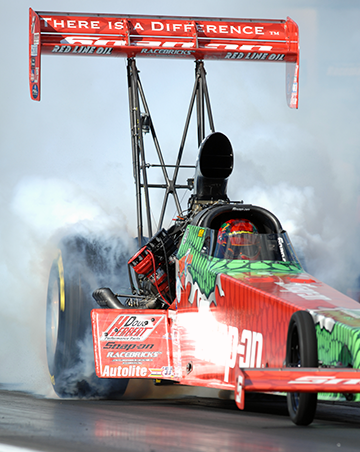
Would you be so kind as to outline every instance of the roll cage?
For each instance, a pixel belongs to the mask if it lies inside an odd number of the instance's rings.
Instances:
[[[213,206],[213,207],[200,212],[193,218],[192,223],[198,226],[218,230],[223,223],[231,219],[246,219],[252,222],[256,227],[259,233],[265,234],[268,233],[280,233],[284,232],[280,223],[276,216],[269,211],[263,208],[258,206],[236,203],[232,203],[222,206]]]
[[[202,251],[205,254],[216,257],[222,257],[215,254],[218,231],[224,223],[232,219],[248,220],[255,226],[258,233],[258,238],[261,250],[257,260],[284,261],[299,263],[297,256],[286,233],[283,229],[279,220],[273,213],[261,207],[249,204],[235,203],[227,203],[224,205],[214,205],[201,211],[193,217],[190,224],[202,228],[206,228],[206,238],[203,242],[207,244]]]

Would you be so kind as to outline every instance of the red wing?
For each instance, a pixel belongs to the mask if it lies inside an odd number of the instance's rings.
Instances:
[[[235,394],[235,401],[240,409],[244,409],[244,391],[255,392],[306,392],[351,393],[360,393],[360,370],[354,369],[339,369],[295,368],[282,368],[280,369],[238,369],[237,372]]]
[[[287,62],[287,98],[290,108],[297,108],[299,54],[298,25],[289,18],[285,20],[223,19],[188,17],[146,16],[36,12],[30,8],[30,92],[33,100],[40,100],[40,54],[66,55],[111,56],[132,58],[133,57],[163,57],[182,58],[195,60],[212,59],[239,61],[254,61]],[[33,72],[39,74],[37,82],[34,81]]]

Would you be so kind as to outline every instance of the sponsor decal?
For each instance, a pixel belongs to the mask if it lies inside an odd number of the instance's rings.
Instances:
[[[138,365],[122,366],[117,366],[105,365],[102,371],[101,377],[109,377],[147,377],[147,367],[142,366]]]
[[[174,378],[173,366],[163,366],[160,368],[148,368],[144,366],[138,365],[121,365],[115,366],[109,365],[105,365],[102,371],[101,376],[104,378],[109,377],[113,377],[117,378],[121,377],[134,378],[140,377],[157,378],[165,378],[170,379]]]
[[[146,350],[154,348],[154,344],[135,344],[133,343],[125,344],[114,342],[107,342],[102,348],[106,350],[106,349],[127,350],[134,350],[132,349],[139,350]]]
[[[109,55],[111,55],[113,48],[111,47],[106,47],[86,46],[78,46],[78,45],[73,48],[71,45],[64,45],[60,46],[56,44],[52,50],[52,53],[63,53],[86,54]]]
[[[38,46],[36,43],[35,45],[31,45],[31,57],[36,57],[38,54]]]
[[[38,97],[39,91],[37,84],[34,84],[32,87],[32,94],[34,99],[36,99]]]
[[[165,378],[169,379],[170,378],[174,378],[173,366],[164,366],[160,368],[149,368],[149,373],[150,371],[149,378]]]
[[[113,47],[123,47],[128,45],[128,41],[124,39],[117,39],[111,38],[105,39],[86,36],[66,36],[60,42],[61,45],[55,45],[52,51],[54,53],[62,53],[93,54],[93,53],[106,55],[111,54]],[[200,47],[206,50],[232,51],[225,54],[225,59],[265,60],[278,61],[284,61],[285,54],[268,53],[272,50],[272,46],[266,45],[251,45],[239,44],[217,43],[210,43]],[[196,43],[188,40],[182,41],[139,40],[131,43],[132,46],[143,47],[141,54],[174,55],[182,55],[189,56],[195,52],[191,49],[196,48]]]
[[[73,29],[100,30],[102,25],[100,21],[96,20],[85,20],[67,19],[69,20],[61,19],[57,19],[50,17],[41,17],[42,25],[46,28],[51,27],[55,29],[64,29],[62,28]],[[124,24],[122,20],[115,22],[111,21],[107,21],[107,25],[109,29],[122,30],[124,29]]]
[[[234,59],[255,60],[261,60],[280,61],[284,61],[285,55],[286,54],[263,53],[259,51],[264,50],[270,50],[273,48],[270,46],[247,46],[243,45],[239,46],[239,50],[258,50],[258,52],[251,52],[247,53],[241,52],[229,52],[226,54],[225,59]],[[248,49],[244,47],[250,47],[253,49]]]
[[[106,357],[109,358],[156,358],[163,353],[158,351],[152,352],[154,351],[136,352],[132,351],[122,352],[116,352],[110,351],[112,352],[108,352]]]
[[[35,28],[35,24],[36,18],[35,14],[32,18],[31,31],[32,34],[34,34]]]
[[[150,366],[154,368],[171,365],[169,341],[166,337],[167,333],[167,314],[150,311],[141,311],[140,315],[137,311],[109,311],[92,310],[92,322],[96,373],[99,378],[143,378],[149,376],[147,370]]]
[[[31,68],[30,79],[31,83],[38,83],[39,69],[38,67],[34,68]]]
[[[278,243],[281,256],[283,261],[284,261],[288,260],[286,259],[286,255],[285,253],[283,244],[284,242],[283,238],[279,237],[278,238]]]
[[[196,32],[201,33],[228,34],[239,35],[243,34],[248,35],[264,35],[264,26],[251,26],[247,25],[243,26],[237,25],[238,26],[222,24],[223,25],[209,24],[204,24],[196,23]],[[167,23],[165,24],[161,22],[151,22],[151,31],[163,31],[165,30],[171,32],[185,32],[185,33],[193,31],[194,24],[190,23]]]
[[[293,380],[289,381],[288,384],[319,384],[328,385],[326,384],[334,385],[338,384],[345,385],[353,385],[360,384],[360,378],[348,379],[337,378],[334,376],[303,376]]]
[[[102,39],[94,38],[86,36],[68,36],[60,41],[61,44],[70,45],[75,45],[79,47],[88,47],[95,46],[95,48],[114,47],[127,45],[127,40],[107,39]],[[79,53],[78,51],[74,53]]]
[[[240,337],[238,327],[228,326],[227,329],[225,340],[226,340],[224,350],[226,350],[225,356],[226,358],[224,378],[225,383],[229,381],[229,370],[235,368],[237,361],[239,368],[258,368],[262,367],[263,335],[259,332],[251,331],[246,329],[242,330]]]
[[[147,315],[124,315],[120,314],[102,334],[99,341],[123,341],[127,342],[138,341],[144,341],[156,327],[164,317],[164,315],[155,315],[151,316]]]
[[[282,288],[279,292],[289,292],[297,295],[302,298],[309,300],[325,300],[329,301],[332,299],[322,294],[321,294],[315,290],[317,287],[311,284],[298,283],[294,283],[274,282]]]
[[[147,49],[145,48],[141,50],[141,54],[145,54],[152,55],[150,54],[164,55],[168,55],[187,56],[191,55],[195,52],[190,50],[172,49]]]
[[[41,17],[42,25],[45,28],[61,29],[76,30],[82,29],[87,30],[101,30],[105,32],[107,27],[108,30],[126,30],[128,26],[139,33],[144,32],[167,32],[179,34],[184,33],[189,34],[195,32],[206,35],[209,34],[228,35],[248,37],[251,35],[262,36],[266,32],[272,35],[279,35],[279,32],[274,30],[265,30],[264,26],[248,24],[204,23],[184,21],[176,23],[167,21],[141,20],[130,22],[120,19],[116,20],[103,19],[99,20],[67,18]]]
[[[261,333],[243,329],[240,342],[237,347],[237,351],[239,355],[239,367],[244,368],[248,367],[250,368],[257,367],[257,368],[261,367],[261,363],[263,344],[263,337]]]

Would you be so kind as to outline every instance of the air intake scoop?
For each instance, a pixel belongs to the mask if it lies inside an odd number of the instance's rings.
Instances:
[[[228,138],[220,132],[214,132],[207,136],[200,145],[198,159],[196,165],[194,184],[194,190],[193,199],[201,201],[228,200],[226,193],[228,178],[231,174],[233,169],[233,153],[232,146]]]

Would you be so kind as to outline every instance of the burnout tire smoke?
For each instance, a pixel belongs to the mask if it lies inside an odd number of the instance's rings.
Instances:
[[[103,273],[108,275],[117,271],[121,275],[122,264],[126,263],[124,253],[118,249],[98,240],[91,240],[78,236],[63,239],[59,247],[58,256],[53,263],[50,272],[47,297],[46,338],[48,365],[52,384],[57,395],[61,397],[77,397],[81,398],[96,397],[120,397],[124,392],[127,386],[128,380],[100,379],[95,374],[90,312],[97,306],[91,295],[93,289],[101,283]]]
[[[289,326],[287,341],[286,364],[287,367],[307,367],[318,368],[318,362],[317,341],[315,328],[313,320],[309,312],[305,311],[297,311],[292,315]],[[309,425],[313,420],[315,415],[317,403],[317,393],[292,393],[287,393],[287,402],[289,415],[292,421],[297,425]]]

